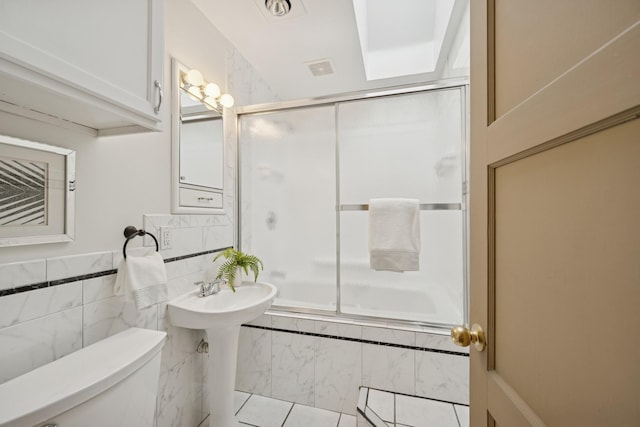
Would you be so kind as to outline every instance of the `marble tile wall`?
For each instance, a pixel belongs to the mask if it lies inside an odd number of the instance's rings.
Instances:
[[[400,329],[393,327],[364,326],[351,321],[332,321],[291,317],[270,313],[241,328],[240,337],[236,388],[242,391],[344,413],[355,415],[359,387],[363,386],[468,405],[468,349],[461,349],[452,344],[447,335],[430,332]]]
[[[0,265],[0,383],[4,382],[121,331],[132,326],[167,331],[167,340],[163,349],[156,416],[156,427],[197,426],[207,414],[203,405],[203,355],[196,353],[196,347],[203,336],[203,332],[173,327],[166,317],[166,302],[140,310],[122,297],[113,294],[115,272],[122,258],[121,248],[110,251]],[[157,235],[160,226],[169,225],[173,228],[173,247],[160,252],[165,260],[175,259],[166,263],[170,298],[192,289],[193,282],[210,278],[217,268],[212,264],[213,250],[233,245],[233,228],[228,216],[210,215],[143,215],[143,228]],[[127,247],[127,255],[141,255],[155,249],[141,245],[154,243],[136,237]]]

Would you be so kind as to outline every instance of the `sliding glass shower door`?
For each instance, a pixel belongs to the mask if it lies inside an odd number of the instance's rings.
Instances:
[[[352,318],[382,318],[436,325],[458,324],[464,322],[466,269],[465,248],[465,159],[466,147],[465,124],[465,87],[457,87],[327,103],[320,106],[303,106],[239,114],[240,246],[242,250],[256,254],[264,260],[265,268],[262,278],[275,284],[280,291],[273,305],[304,312],[320,310]],[[421,240],[420,271],[401,273],[371,270],[369,263],[368,240],[368,203],[372,198],[414,198],[420,200]]]
[[[340,260],[340,308],[342,313],[445,324],[462,323],[464,280],[463,245],[463,167],[464,137],[462,122],[461,89],[450,89],[347,102],[338,104],[337,131],[339,152]],[[420,271],[402,273],[372,270],[369,265],[368,240],[368,202],[374,198],[417,198],[422,206],[420,216],[421,234]]]
[[[240,166],[240,196],[241,250],[258,255],[264,262],[263,279],[277,285],[279,291],[274,304],[331,311],[336,310],[336,259],[335,255],[336,233],[335,206],[336,195],[335,144],[335,115],[333,106],[323,106],[248,115],[242,116],[239,124]]]

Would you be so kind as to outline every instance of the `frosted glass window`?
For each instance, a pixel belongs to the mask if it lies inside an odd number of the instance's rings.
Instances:
[[[461,203],[462,183],[462,154],[461,90],[451,89],[340,103],[338,107],[338,135],[340,166],[340,198],[342,204],[362,204],[373,198],[394,197],[418,198],[422,203]]]
[[[335,109],[330,106],[242,116],[240,122],[241,202],[241,249],[258,256],[264,261],[265,269],[261,277],[278,287],[278,294],[273,304],[331,310],[336,309],[336,229],[335,206],[336,201],[335,138]]]

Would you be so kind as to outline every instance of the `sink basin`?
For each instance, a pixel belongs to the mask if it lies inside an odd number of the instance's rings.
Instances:
[[[234,292],[226,288],[211,296],[200,297],[197,290],[182,295],[168,302],[169,321],[175,326],[186,328],[205,330],[209,344],[208,371],[209,405],[210,412],[209,423],[210,427],[241,427],[235,416],[234,403],[234,396],[238,340],[241,325],[258,317],[270,307],[277,293],[277,288],[270,283],[245,281]]]
[[[277,288],[270,283],[245,281],[241,286],[236,287],[235,293],[230,289],[224,288],[219,293],[205,297],[200,297],[197,290],[182,295],[168,302],[168,307],[171,323],[176,326],[193,329],[205,329],[238,325],[253,320],[263,314],[270,306],[277,292]]]

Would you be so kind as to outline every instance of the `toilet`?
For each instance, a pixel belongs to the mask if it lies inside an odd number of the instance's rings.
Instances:
[[[165,342],[166,332],[135,328],[131,328],[29,372],[0,385],[0,427],[153,427],[160,368],[161,350]]]

